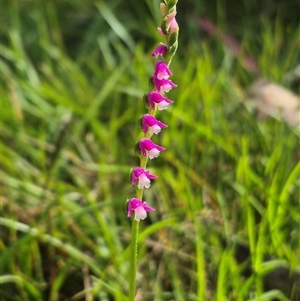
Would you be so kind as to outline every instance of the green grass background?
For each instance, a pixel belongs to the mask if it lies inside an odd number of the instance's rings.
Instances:
[[[129,180],[129,169],[139,163],[133,149],[135,143],[141,136],[137,119],[146,111],[142,98],[149,89],[148,80],[153,70],[154,61],[149,55],[161,39],[156,29],[161,20],[158,8],[159,1],[30,0],[26,1],[11,0],[1,2],[1,216],[0,295],[3,301],[50,300],[127,301],[129,267],[130,219],[126,218],[125,201],[136,193]],[[278,290],[266,291],[263,284],[264,275],[283,266],[293,270],[300,269],[299,232],[300,211],[299,206],[300,171],[299,156],[299,130],[290,128],[279,118],[257,120],[255,111],[244,101],[247,87],[258,77],[264,77],[295,89],[293,83],[284,83],[284,76],[299,64],[299,33],[297,1],[178,1],[178,20],[180,27],[179,50],[172,63],[173,81],[179,85],[167,95],[176,102],[166,111],[160,112],[157,117],[170,126],[153,140],[168,150],[147,165],[159,177],[145,193],[145,200],[157,209],[140,225],[138,276],[138,300],[150,301],[229,300],[288,300],[292,297]],[[211,18],[220,29],[240,41],[243,53],[249,53],[258,63],[260,74],[251,74],[242,66],[243,55],[234,58],[221,39],[208,37],[200,28],[197,20],[201,15]],[[250,256],[242,265],[238,262],[236,252],[240,244],[250,249]]]

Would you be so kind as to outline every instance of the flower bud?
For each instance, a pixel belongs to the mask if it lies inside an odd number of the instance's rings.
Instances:
[[[168,12],[167,7],[165,3],[160,3],[160,12],[162,16],[162,17],[166,16]]]

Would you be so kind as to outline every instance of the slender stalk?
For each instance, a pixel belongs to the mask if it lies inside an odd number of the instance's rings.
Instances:
[[[135,296],[136,292],[136,279],[137,265],[138,243],[139,221],[137,221],[133,219],[132,222],[131,246],[130,263],[130,272],[129,293],[129,301],[134,301]],[[140,157],[140,166],[145,167],[147,163],[148,157],[148,155],[146,158]],[[142,199],[143,195],[143,189],[137,189],[136,194],[136,195],[138,199]]]
[[[139,225],[138,221],[133,220],[132,223],[132,233],[131,238],[132,236],[131,245],[130,264],[130,272],[129,291],[129,301],[134,301],[135,296],[136,292],[136,280],[137,260],[138,238]]]
[[[164,16],[162,24],[163,29],[159,28],[164,34],[166,38],[167,45],[160,43],[151,54],[158,59],[153,76],[151,78],[151,85],[154,90],[145,95],[144,100],[148,109],[148,114],[143,115],[140,119],[142,130],[145,136],[136,143],[135,150],[140,159],[140,166],[132,169],[132,183],[136,188],[136,198],[128,199],[128,207],[127,216],[132,218],[132,223],[130,265],[129,294],[129,301],[134,301],[136,293],[136,282],[138,241],[139,221],[144,220],[147,216],[147,211],[151,212],[156,210],[143,201],[143,192],[144,188],[149,188],[150,184],[150,179],[156,179],[157,175],[151,175],[146,169],[148,159],[156,158],[160,152],[165,150],[165,148],[156,144],[151,141],[151,135],[159,133],[161,129],[168,126],[157,120],[154,116],[157,109],[165,109],[172,101],[162,95],[178,85],[168,79],[172,74],[168,67],[177,48],[179,27],[175,19],[176,13],[176,4],[178,0],[164,0],[159,7]]]

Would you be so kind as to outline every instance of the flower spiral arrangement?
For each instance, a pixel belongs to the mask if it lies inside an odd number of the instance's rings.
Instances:
[[[162,23],[158,31],[165,39],[165,43],[160,43],[151,54],[156,60],[153,76],[151,78],[151,86],[152,90],[144,96],[145,103],[148,113],[143,115],[140,119],[140,126],[144,136],[136,143],[135,150],[140,159],[140,166],[133,168],[131,172],[131,183],[136,189],[136,197],[132,198],[127,201],[127,217],[131,217],[132,221],[132,233],[130,263],[131,274],[130,274],[129,297],[129,301],[134,301],[136,288],[137,247],[137,243],[139,224],[140,220],[144,220],[147,216],[147,212],[155,211],[155,209],[147,204],[143,199],[143,190],[149,188],[152,180],[158,179],[156,175],[150,173],[146,168],[148,159],[151,160],[158,157],[161,151],[165,151],[165,148],[154,143],[151,139],[153,134],[158,134],[162,129],[168,126],[154,117],[157,110],[162,110],[167,109],[167,107],[174,102],[164,95],[177,86],[169,78],[172,74],[169,68],[172,59],[177,49],[179,28],[175,18],[176,16],[176,5],[179,0],[165,0],[160,5],[160,11],[163,17]]]

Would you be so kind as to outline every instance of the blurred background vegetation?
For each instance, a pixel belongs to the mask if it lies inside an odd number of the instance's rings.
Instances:
[[[154,60],[148,55],[161,39],[156,29],[160,24],[159,1],[31,0],[3,0],[1,4],[1,218],[0,297],[5,301],[48,300],[54,301],[69,300],[127,301],[129,266],[130,221],[125,214],[125,200],[135,195],[129,180],[129,169],[139,163],[132,148],[140,135],[137,120],[145,111],[142,96],[149,90],[148,79],[153,71]],[[247,98],[248,87],[258,78],[264,78],[284,86],[295,93],[299,92],[299,77],[287,77],[299,65],[299,1],[212,0],[206,1],[179,0],[177,20],[180,26],[179,49],[172,63],[173,80],[179,87],[168,94],[175,102],[171,108],[157,116],[170,127],[154,140],[168,149],[159,158],[149,164],[149,168],[160,177],[145,194],[145,200],[157,209],[141,225],[137,300],[149,301],[230,300],[300,300],[299,201],[300,175],[299,152],[299,129],[290,127],[280,116],[260,118]]]

